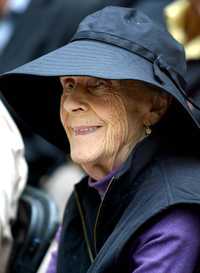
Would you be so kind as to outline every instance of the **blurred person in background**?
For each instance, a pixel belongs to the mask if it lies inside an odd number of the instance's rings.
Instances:
[[[11,223],[15,220],[18,206],[18,201],[23,190],[26,184],[27,178],[27,165],[24,156],[24,146],[22,138],[18,129],[15,123],[6,108],[2,100],[2,96],[0,96],[0,273],[5,273],[7,264],[12,246],[12,240]]]
[[[164,12],[166,20],[166,25],[169,31],[175,39],[182,43],[185,49],[187,62],[187,71],[186,80],[188,85],[187,87],[189,91],[189,95],[200,107],[200,0],[177,0],[172,3],[165,8]],[[197,118],[200,120],[199,110],[197,110],[190,104],[190,106]]]
[[[193,60],[200,59],[200,4],[200,0],[177,0],[169,5],[165,8],[166,22],[167,27],[169,31],[175,39],[184,45],[187,60]]]

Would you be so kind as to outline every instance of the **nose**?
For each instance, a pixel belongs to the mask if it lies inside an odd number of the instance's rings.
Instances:
[[[63,106],[64,110],[70,113],[77,113],[87,111],[88,107],[87,99],[85,93],[84,95],[85,91],[80,89],[83,89],[81,88],[76,88],[75,90],[66,96],[63,97]]]

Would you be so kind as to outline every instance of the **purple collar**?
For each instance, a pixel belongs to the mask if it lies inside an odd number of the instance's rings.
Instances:
[[[117,173],[119,169],[117,169],[112,171],[107,175],[103,177],[103,178],[99,180],[95,180],[90,177],[89,176],[88,182],[88,186],[95,189],[96,190],[97,190],[100,195],[101,199],[102,199],[105,192],[109,184],[109,181],[110,183],[112,177],[117,174]]]

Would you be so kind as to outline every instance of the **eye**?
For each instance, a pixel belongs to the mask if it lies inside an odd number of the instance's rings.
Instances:
[[[103,80],[104,79],[100,79],[96,81],[95,87],[98,88],[109,88],[110,86],[109,81]]]
[[[95,79],[88,83],[88,88],[91,93],[96,95],[100,95],[109,90],[110,86],[110,82],[106,80],[100,79]]]
[[[70,92],[69,93],[73,91],[75,89],[76,85],[75,81],[72,79],[68,79],[62,82],[63,88],[63,92],[68,92],[66,93]]]

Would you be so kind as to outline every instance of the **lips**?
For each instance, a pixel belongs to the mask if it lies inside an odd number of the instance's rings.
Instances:
[[[101,126],[77,126],[79,127],[74,127],[72,128],[75,135],[75,136],[80,135],[85,135],[93,133],[98,130]]]

